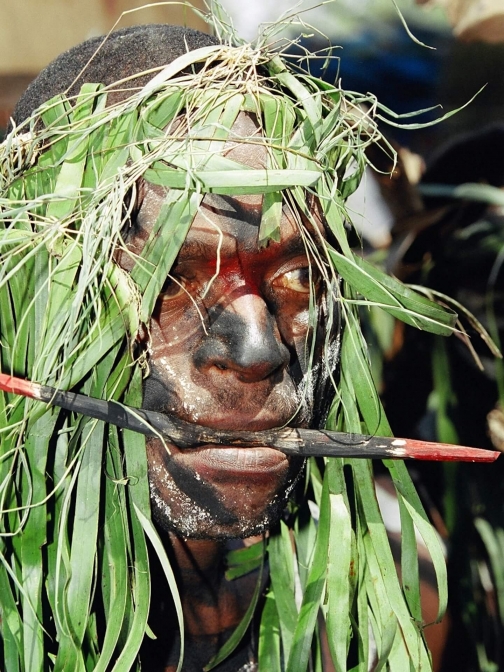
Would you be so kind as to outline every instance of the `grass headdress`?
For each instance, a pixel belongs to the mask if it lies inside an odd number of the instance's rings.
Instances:
[[[346,92],[296,69],[263,44],[232,46],[223,40],[194,49],[138,82],[137,76],[104,86],[102,82],[84,83],[75,96],[58,95],[42,105],[26,123],[10,132],[0,151],[0,368],[31,380],[140,406],[145,357],[137,357],[134,344],[141,323],[148,324],[156,299],[205,194],[264,194],[260,236],[264,245],[278,237],[282,204],[286,202],[299,214],[299,232],[327,284],[328,323],[342,315],[341,372],[332,378],[334,399],[327,423],[333,428],[370,434],[390,431],[373,383],[359,317],[360,306],[372,304],[409,323],[447,336],[453,330],[454,316],[365,262],[349,245],[345,199],[356,189],[366,164],[365,146],[382,138],[375,121],[387,113],[372,97]],[[183,617],[171,568],[151,520],[144,440],[142,436],[4,393],[0,397],[0,609],[4,670],[131,670],[148,627],[150,581],[146,541],[149,537],[172,589],[180,625]],[[415,526],[431,551],[440,586],[440,615],[446,603],[442,552],[402,463],[388,463],[398,494],[402,524],[402,580],[398,579],[374,491],[372,469],[368,461],[333,459],[309,465],[305,501],[267,542],[271,579],[262,613],[259,647],[259,669],[300,671],[321,668],[320,613],[325,622],[331,655],[338,670],[346,670],[350,647],[360,670],[368,669],[371,630],[380,662],[392,670],[431,669],[423,639]],[[167,188],[166,200],[151,235],[129,275],[113,261],[134,207],[136,186],[140,178]],[[239,111],[253,114],[263,132],[239,141],[263,144],[268,160],[263,170],[253,170],[222,155]],[[303,220],[310,220],[312,199],[317,198],[331,239],[318,253]],[[248,549],[229,558],[235,576],[259,562],[262,552]],[[219,655],[217,663],[237,644],[255,610],[260,586],[244,621]],[[322,357],[331,371],[335,349],[329,337]],[[309,500],[320,510],[318,522],[306,514]]]

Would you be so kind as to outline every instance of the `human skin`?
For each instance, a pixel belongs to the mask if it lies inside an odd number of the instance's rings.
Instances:
[[[315,287],[315,302],[320,294],[315,267],[310,281],[310,263],[295,215],[285,206],[282,220],[280,241],[259,246],[259,229],[262,211],[262,195],[249,195],[233,197],[208,194],[204,199],[157,302],[149,328],[148,342],[150,374],[145,382],[143,407],[173,414],[186,421],[218,429],[237,430],[260,430],[292,424],[307,425],[311,418],[311,394],[302,387],[313,335],[309,320],[310,286]],[[285,504],[286,496],[301,468],[301,461],[266,447],[244,449],[227,446],[205,446],[187,451],[151,438],[147,446],[151,492],[157,523],[187,538],[222,538],[245,537],[267,530]],[[139,254],[160,212],[166,194],[162,188],[146,184],[128,247],[133,254]],[[226,156],[257,169],[264,166],[266,152],[262,146],[238,141],[258,132],[254,121],[243,112],[233,127],[234,138],[226,144]],[[118,261],[127,269],[135,262],[123,252]],[[310,233],[315,240],[323,233],[321,228]]]
[[[313,333],[309,313],[311,284],[316,305],[321,301],[322,292],[316,269],[312,271],[296,216],[284,207],[280,241],[259,246],[262,195],[227,197],[209,194],[205,197],[155,307],[148,333],[150,375],[145,382],[143,407],[171,413],[184,420],[219,429],[257,430],[293,424],[307,426],[311,420],[312,391],[303,387],[312,339],[320,340],[321,333]],[[204,665],[222,642],[222,634],[238,625],[250,601],[256,577],[230,582],[224,578],[225,539],[250,537],[267,531],[279,518],[302,467],[302,461],[266,447],[250,448],[211,445],[185,451],[151,438],[146,445],[153,512],[175,566],[184,612],[187,642],[193,652],[200,646],[203,658],[196,664]],[[144,183],[138,215],[128,241],[129,254],[119,253],[118,262],[130,270],[158,217],[165,195],[164,189]],[[265,148],[238,141],[258,132],[252,117],[242,113],[232,129],[235,136],[226,144],[226,156],[254,168],[265,167]],[[306,224],[306,232],[316,244],[324,231]],[[163,630],[162,617],[156,625]]]

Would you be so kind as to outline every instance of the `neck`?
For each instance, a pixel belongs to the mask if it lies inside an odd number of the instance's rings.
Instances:
[[[201,635],[207,635],[216,634],[229,627],[235,622],[235,608],[230,608],[228,597],[229,587],[224,575],[225,567],[225,546],[223,542],[194,540],[185,540],[170,534],[169,542],[176,570],[178,586],[182,603],[187,636],[197,637]]]
[[[186,663],[184,668],[191,671],[201,669],[219,649],[240,622],[252,598],[258,577],[255,572],[229,582],[225,576],[225,557],[228,550],[226,541],[202,540],[186,540],[171,534],[166,534],[163,538],[176,578],[183,610],[186,651]],[[176,617],[169,605],[171,599],[166,594],[166,580],[157,570],[152,585],[152,606],[150,624],[157,637],[156,641],[150,643],[145,651],[144,663],[150,663],[150,656],[154,655],[160,661],[170,659],[168,666],[158,667],[152,663],[147,669],[161,669],[165,672],[171,672],[177,668],[173,661],[178,658],[179,634]],[[233,666],[233,655],[229,662]],[[155,605],[161,605],[157,610]]]
[[[226,542],[213,540],[187,540],[170,533],[165,543],[169,545],[174,562],[180,574],[180,589],[190,589],[193,584],[202,582],[213,584],[222,578],[225,568],[224,562],[226,551]]]

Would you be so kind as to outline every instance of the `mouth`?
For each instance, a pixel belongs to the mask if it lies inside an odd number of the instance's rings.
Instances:
[[[289,470],[290,459],[282,452],[266,446],[242,447],[227,445],[204,444],[195,448],[187,448],[181,449],[176,446],[169,445],[170,455],[165,458],[166,466],[171,469],[174,462],[188,473],[192,473],[196,479],[207,483],[222,484],[244,482],[255,486],[272,480],[276,480]]]
[[[195,509],[204,513],[205,521],[209,515],[212,521],[226,520],[226,531],[231,524],[234,536],[243,536],[244,530],[256,530],[257,525],[263,526],[266,518],[280,506],[282,509],[290,490],[301,472],[304,460],[290,456],[263,445],[255,447],[238,447],[231,445],[218,445],[205,443],[197,448],[179,448],[171,443],[164,447],[160,440],[151,437],[147,442],[147,450],[151,493],[159,508],[170,511],[165,515],[165,520],[172,520],[176,510],[186,511],[182,518],[193,516]],[[252,527],[240,528],[244,520],[254,521]],[[212,526],[211,535],[216,532]]]
[[[266,479],[278,474],[288,468],[289,460],[285,455],[277,450],[267,447],[244,448],[233,446],[204,445],[196,449],[187,449],[182,452],[178,451],[172,454],[173,459],[189,468],[203,479],[217,483],[245,477],[255,483],[259,480]]]

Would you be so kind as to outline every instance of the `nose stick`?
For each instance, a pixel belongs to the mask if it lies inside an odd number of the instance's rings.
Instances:
[[[286,454],[306,457],[313,456],[353,457],[371,459],[411,459],[445,461],[494,462],[501,453],[497,451],[439,443],[389,437],[379,437],[348,433],[298,428],[284,428],[253,432],[248,430],[240,432],[216,430],[183,421],[173,416],[125,406],[117,402],[97,399],[80,394],[60,390],[0,373],[0,390],[31,398],[150,436],[160,436],[181,448],[195,448],[200,445],[213,444],[242,447],[272,447]]]

